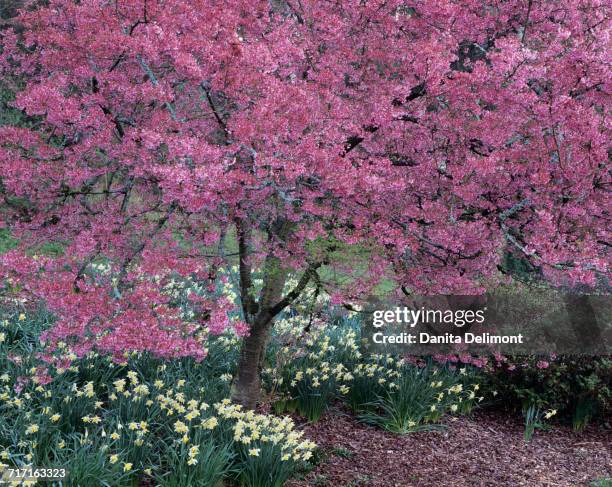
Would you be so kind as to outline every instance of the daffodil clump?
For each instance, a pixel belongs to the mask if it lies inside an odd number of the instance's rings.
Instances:
[[[345,375],[345,383],[341,392],[346,398],[347,403],[353,411],[359,412],[368,407],[368,404],[373,400],[397,389],[398,387],[398,379],[401,375],[401,371],[404,364],[403,359],[387,355],[374,354],[364,358],[361,362],[355,365],[350,374]]]
[[[252,411],[245,411],[238,405],[234,405],[226,400],[213,406],[220,419],[232,421],[232,438],[240,457],[242,468],[240,479],[245,485],[279,487],[291,476],[300,464],[311,459],[316,445],[311,441],[304,438],[302,432],[296,431],[293,420],[287,416],[283,418],[267,415],[257,414]]]
[[[278,320],[275,331],[275,339],[270,351],[270,362],[273,366],[263,370],[264,381],[275,400],[275,408],[279,413],[286,410],[297,411],[310,420],[317,421],[328,406],[337,398],[347,393],[352,376],[350,367],[362,357],[355,340],[355,331],[351,329],[343,329],[339,326],[326,324],[318,320],[312,323],[307,318],[297,316]]]
[[[468,414],[479,404],[484,400],[483,392],[479,381],[480,379],[474,371],[466,366],[459,367],[457,378],[459,382],[449,389],[447,396],[451,402],[450,409],[451,413]]]
[[[404,378],[417,370],[417,366],[391,355],[362,354],[360,347],[357,315],[351,312],[339,320],[330,319],[326,322],[308,313],[297,313],[295,308],[276,320],[273,337],[268,352],[268,366],[263,369],[263,379],[276,413],[295,412],[315,422],[335,400],[343,401],[362,418],[381,412],[381,404],[388,400],[395,401],[411,394],[401,390],[408,383]],[[419,377],[438,374],[446,378],[428,383],[417,382],[425,389],[427,400],[419,414],[409,420],[410,429],[418,429],[421,425],[436,423],[446,414],[467,414],[483,399],[471,368],[467,371],[466,367],[459,369],[428,363]],[[325,294],[307,290],[305,299],[297,305],[306,309],[324,309],[327,305],[327,315],[331,315]],[[236,273],[238,269],[230,269],[220,289],[223,296],[235,302],[238,298],[232,273]],[[218,340],[228,354],[236,349],[238,338],[224,334]],[[220,373],[219,378],[226,383],[232,382],[232,372]],[[287,282],[287,291],[297,283]]]
[[[525,419],[524,439],[526,443],[530,442],[536,430],[547,430],[551,428],[545,421],[549,420],[557,414],[557,410],[553,409],[543,410],[535,404],[532,403],[522,411]]]
[[[409,364],[402,364],[398,370],[399,374],[395,381],[396,386],[368,403],[362,405],[359,417],[366,422],[396,433],[406,433],[435,428],[433,425],[449,410],[447,397],[448,389],[453,386],[454,376],[433,366],[420,368]]]

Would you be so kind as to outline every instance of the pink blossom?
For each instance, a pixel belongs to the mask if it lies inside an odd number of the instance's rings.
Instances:
[[[540,369],[545,369],[549,367],[549,363],[548,361],[540,360],[536,363],[537,368]]]

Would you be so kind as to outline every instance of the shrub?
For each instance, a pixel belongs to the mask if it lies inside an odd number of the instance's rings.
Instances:
[[[546,358],[530,356],[529,357],[501,358],[483,377],[489,389],[496,392],[496,397],[504,407],[516,410],[523,410],[533,405],[542,409],[549,408],[557,410],[561,419],[572,423],[576,430],[584,428],[589,421],[608,416],[612,411],[612,361],[610,357],[582,357],[570,356]]]

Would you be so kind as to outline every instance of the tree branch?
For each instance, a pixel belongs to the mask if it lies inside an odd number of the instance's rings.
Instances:
[[[137,55],[137,59],[141,66],[148,76],[152,84],[157,87],[160,84],[152,70],[140,55]],[[168,110],[170,112],[171,116],[174,121],[178,121],[174,107],[169,103],[165,101],[164,105]]]
[[[317,274],[317,269],[321,266],[320,262],[315,264],[311,264],[301,277],[297,285],[283,298],[277,303],[268,309],[268,311],[272,317],[277,315],[279,313],[286,307],[293,303],[300,295],[312,278],[313,280]]]

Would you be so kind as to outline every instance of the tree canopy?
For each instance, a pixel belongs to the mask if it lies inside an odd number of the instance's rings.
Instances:
[[[506,248],[521,256],[555,282],[592,284],[609,274],[610,171],[609,166],[609,3],[605,1],[470,0],[358,1],[281,0],[259,1],[53,0],[21,10],[17,21],[24,31],[2,31],[1,75],[14,82],[15,105],[32,119],[27,127],[0,127],[0,189],[4,201],[0,218],[20,243],[1,258],[1,271],[25,292],[43,298],[59,319],[47,340],[76,339],[82,352],[95,347],[105,351],[150,350],[164,356],[205,356],[203,324],[184,320],[163,287],[176,275],[189,276],[211,286],[230,257],[223,245],[229,233],[236,236],[240,266],[240,291],[245,322],[229,321],[232,303],[194,294],[188,298],[205,313],[205,332],[219,333],[229,326],[252,333],[293,301],[330,260],[336,246],[358,244],[373,248],[366,273],[333,292],[340,299],[353,299],[368,291],[391,265],[397,283],[416,293],[481,292],[484,279],[496,273]],[[51,257],[31,251],[42,242],[61,242],[65,251]],[[289,268],[298,272],[298,283],[289,294],[283,289]],[[263,268],[264,284],[256,297],[251,273]],[[105,272],[91,272],[91,264],[104,262]]]

